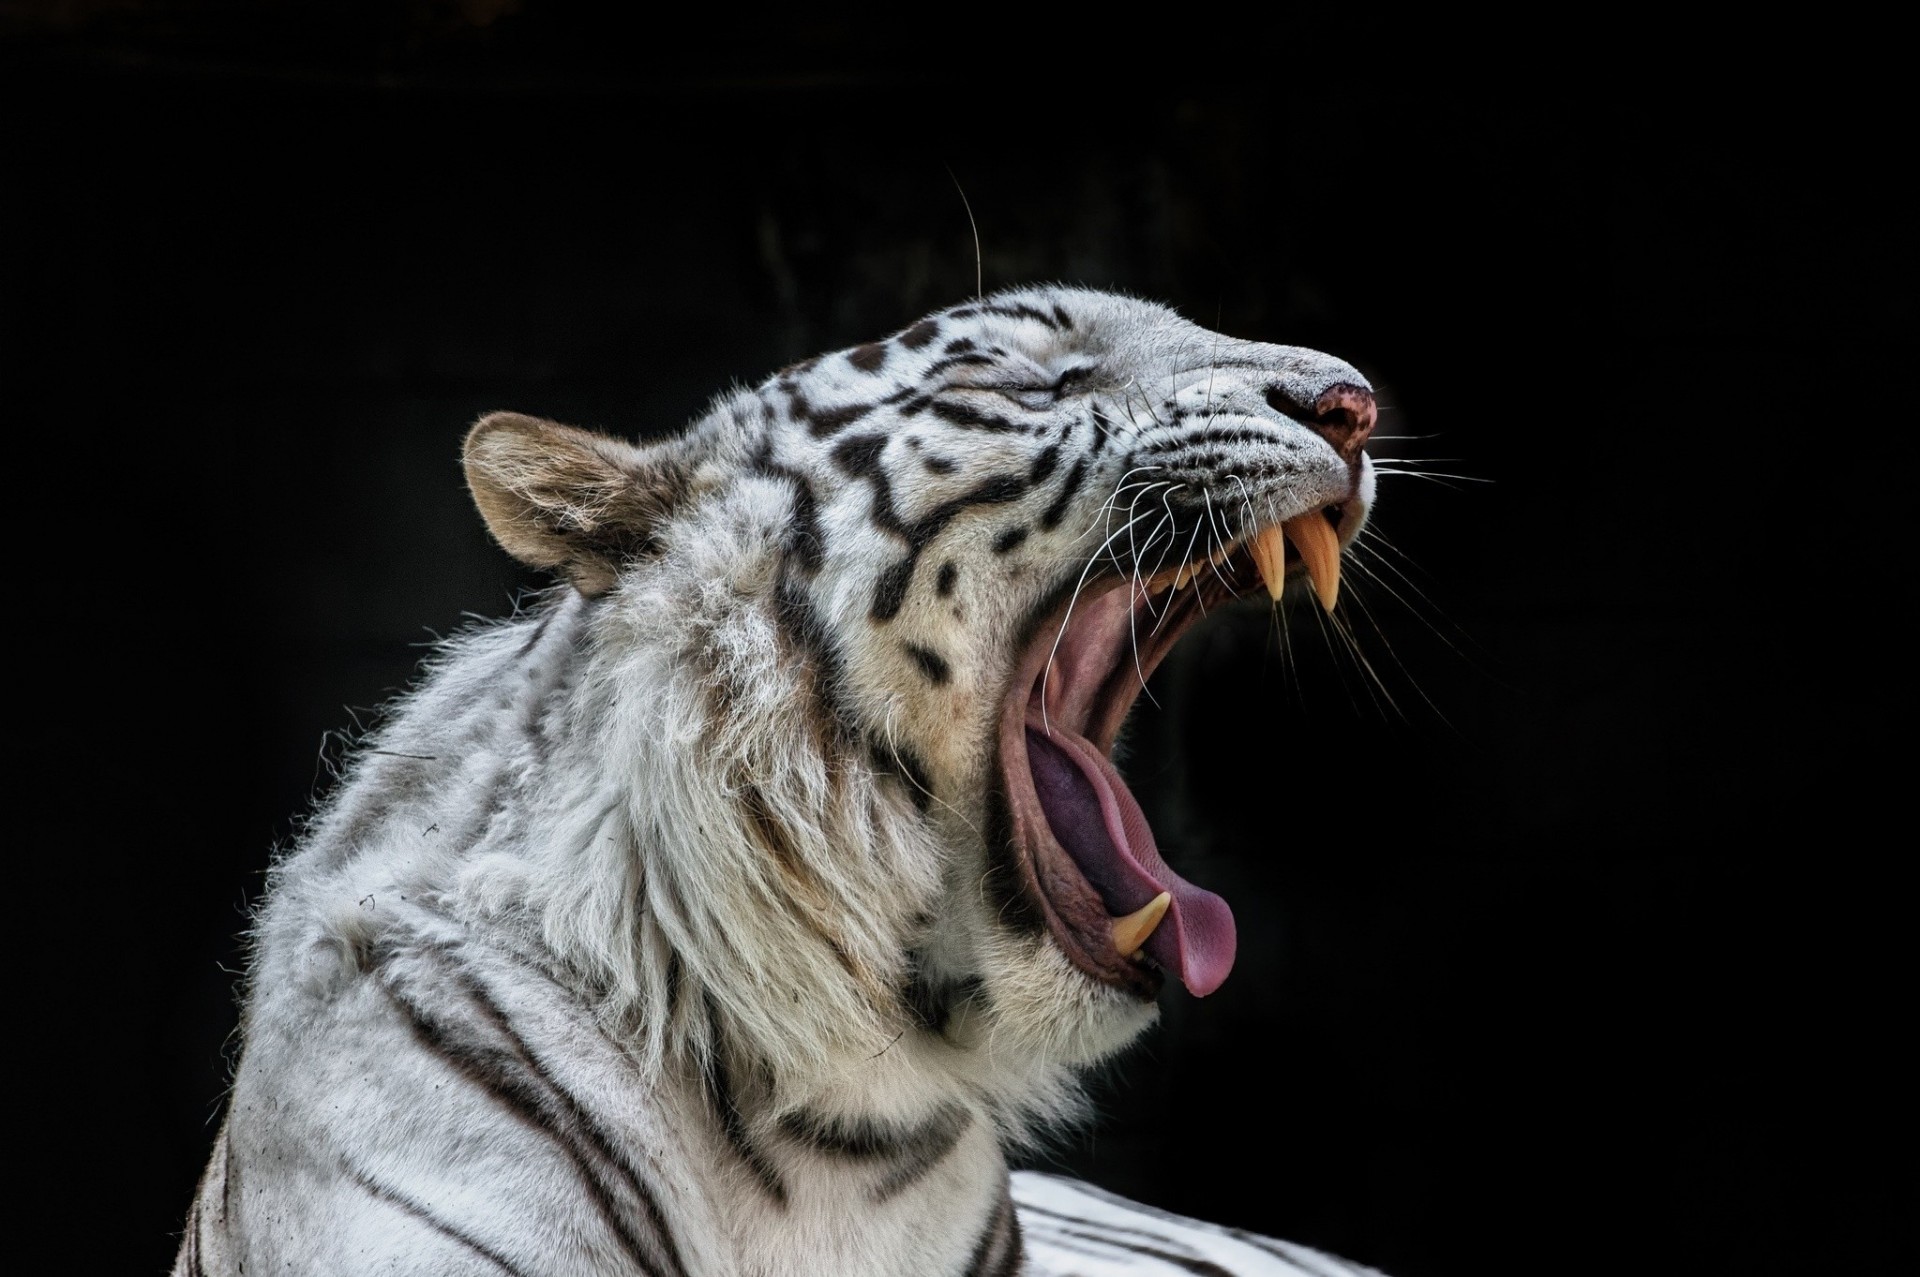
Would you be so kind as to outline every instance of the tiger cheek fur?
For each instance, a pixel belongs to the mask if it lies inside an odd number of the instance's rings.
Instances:
[[[683,436],[644,446],[504,412],[475,425],[464,454],[475,502],[505,549],[569,582],[533,614],[454,640],[360,756],[299,847],[277,864],[261,916],[235,1098],[175,1271],[225,1271],[225,1260],[331,1271],[329,1255],[477,1256],[505,1271],[627,1272],[1014,1272],[1021,1251],[1002,1148],[1026,1145],[1079,1112],[1073,1068],[1116,1051],[1149,1023],[1164,979],[1203,996],[1228,976],[1236,937],[1227,903],[1168,867],[1110,756],[1127,710],[1182,629],[1235,596],[1311,590],[1332,607],[1340,555],[1372,503],[1372,393],[1358,371],[1326,354],[1224,338],[1149,302],[1053,287],[1004,293],[931,315],[883,340],[813,359],[720,398]],[[417,1151],[401,1151],[341,1107],[389,1118]],[[427,1191],[452,1164],[471,1212]]]

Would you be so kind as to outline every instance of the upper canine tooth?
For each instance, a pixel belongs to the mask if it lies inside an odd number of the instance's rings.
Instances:
[[[1177,591],[1183,588],[1193,578],[1195,566],[1191,563],[1181,565],[1176,574],[1173,583],[1173,589]]]
[[[1163,891],[1147,904],[1132,914],[1111,920],[1112,936],[1115,949],[1123,955],[1130,955],[1138,951],[1157,927],[1169,908],[1171,901],[1170,893]]]
[[[1296,548],[1303,562],[1324,610],[1331,613],[1337,600],[1339,587],[1340,548],[1335,530],[1318,511],[1288,519],[1281,525],[1287,537]]]
[[[1281,597],[1285,584],[1285,538],[1279,525],[1272,525],[1261,530],[1248,543],[1250,553],[1272,599],[1277,600]]]

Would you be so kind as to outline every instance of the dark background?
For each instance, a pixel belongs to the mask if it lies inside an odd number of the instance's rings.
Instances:
[[[674,27],[618,27],[584,4],[420,1],[402,5],[0,4],[0,331],[16,444],[11,472],[16,812],[16,963],[34,993],[11,1049],[51,1211],[80,1217],[78,1271],[161,1271],[218,1119],[243,909],[352,726],[405,683],[426,642],[536,585],[490,544],[459,483],[457,442],[477,413],[504,406],[630,434],[676,428],[730,381],[884,333],[986,287],[1057,279],[1150,295],[1223,332],[1333,350],[1370,373],[1386,405],[1378,450],[1462,479],[1385,478],[1376,526],[1390,541],[1349,568],[1347,644],[1295,611],[1285,657],[1257,608],[1193,635],[1143,707],[1133,772],[1175,863],[1234,902],[1244,937],[1234,978],[1205,1002],[1167,994],[1163,1028],[1102,1077],[1100,1121],[1046,1161],[1164,1206],[1335,1249],[1398,1274],[1914,1271],[1912,955],[1901,751],[1912,640],[1895,621],[1912,569],[1873,557],[1903,541],[1913,335],[1911,141],[1880,32],[1692,33],[1567,10],[1552,29],[1265,10],[1266,17],[875,11],[858,21],[676,13]]]

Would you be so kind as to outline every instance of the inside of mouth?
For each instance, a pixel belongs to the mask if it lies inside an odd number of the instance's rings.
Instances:
[[[1211,607],[1248,585],[1226,564],[1184,590],[1148,591],[1136,582],[1119,583],[1097,593],[1083,591],[1063,612],[1038,627],[1002,723],[1002,759],[1013,829],[1044,916],[1063,952],[1082,969],[1101,979],[1145,992],[1157,987],[1160,972],[1171,974],[1197,996],[1216,990],[1232,968],[1236,939],[1232,911],[1221,897],[1184,879],[1164,862],[1144,813],[1109,756],[1120,727],[1153,670],[1184,631]],[[1165,915],[1133,953],[1116,948],[1114,922],[1140,911],[1164,891],[1170,898]]]

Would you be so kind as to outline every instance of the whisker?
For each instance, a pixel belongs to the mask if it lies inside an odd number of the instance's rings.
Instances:
[[[1132,511],[1140,499],[1137,495],[1129,504],[1129,511],[1126,522],[1118,532],[1111,531],[1111,513],[1106,523],[1108,534],[1088,557],[1071,593],[1067,607],[1055,635],[1041,678],[1041,702],[1043,726],[1050,734],[1051,730],[1047,693],[1058,650],[1088,578],[1103,552],[1116,541],[1121,534],[1130,532],[1136,519]],[[1102,508],[1111,512],[1116,494],[1107,499]]]
[[[1386,628],[1380,625],[1363,591],[1352,591],[1351,596],[1360,613],[1364,616],[1397,668],[1406,676],[1406,681],[1442,722],[1454,730],[1454,725],[1440,708],[1426,692],[1405,662],[1400,658],[1389,637]],[[1374,575],[1368,571],[1369,578]]]
[[[1409,477],[1433,481],[1444,487],[1450,486],[1445,480],[1455,480],[1467,482],[1492,484],[1497,481],[1489,478],[1434,472],[1385,469],[1381,469],[1376,472],[1379,478],[1392,477]]]
[[[1390,572],[1430,609],[1443,613],[1443,609],[1402,569],[1382,556],[1377,555],[1374,560],[1382,570]],[[1411,558],[1392,544],[1381,531],[1371,528],[1363,528],[1354,548],[1373,552],[1377,547],[1386,549],[1406,560],[1411,565],[1418,566]],[[1419,611],[1409,606],[1409,611]]]

